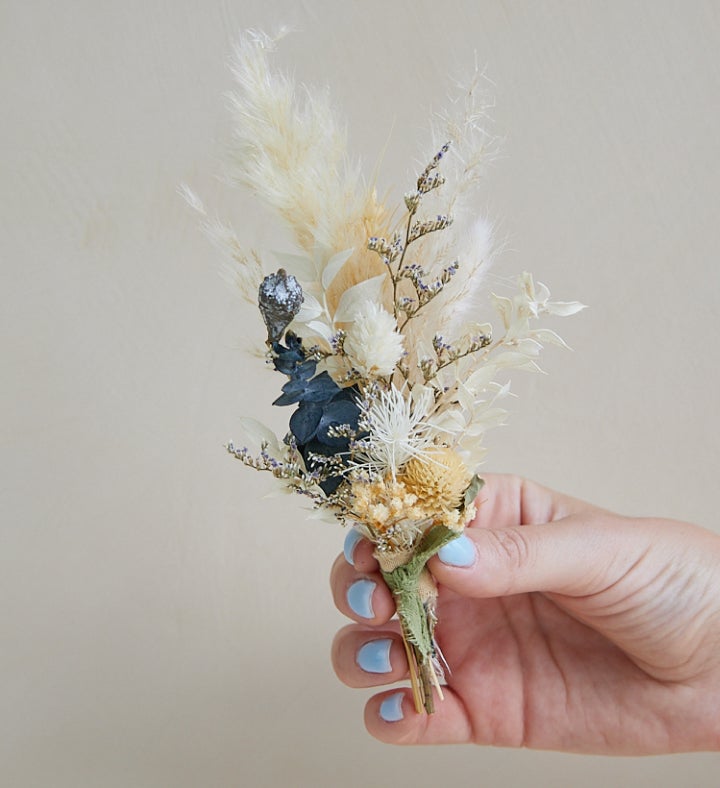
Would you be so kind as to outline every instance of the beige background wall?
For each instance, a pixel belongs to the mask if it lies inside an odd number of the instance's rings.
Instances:
[[[217,258],[175,191],[179,181],[191,182],[252,244],[278,244],[274,223],[214,177],[227,125],[221,94],[230,84],[224,62],[237,29],[288,22],[304,30],[286,41],[279,58],[303,80],[328,83],[350,122],[350,146],[372,165],[387,142],[381,182],[399,196],[409,179],[429,110],[441,105],[450,75],[477,56],[496,85],[495,133],[506,139],[482,205],[498,220],[507,248],[496,273],[505,278],[528,267],[561,298],[579,298],[593,308],[561,326],[575,353],[547,352],[548,377],[514,380],[519,397],[509,426],[492,435],[489,470],[511,470],[627,513],[669,515],[717,528],[719,313],[720,2],[556,1],[389,2],[158,0],[63,2],[0,2],[0,155],[2,398],[0,504],[0,785],[25,787],[366,786],[717,786],[720,755],[621,760],[472,748],[392,750],[369,739],[361,723],[364,693],[343,688],[332,675],[328,655],[331,637],[342,621],[331,605],[326,573],[344,538],[339,528],[306,521],[292,498],[260,499],[268,481],[232,462],[221,449],[243,412],[267,419],[277,381],[242,355],[244,324],[236,296],[216,275]]]

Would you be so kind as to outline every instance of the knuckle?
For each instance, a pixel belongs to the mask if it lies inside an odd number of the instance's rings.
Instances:
[[[529,565],[532,559],[530,544],[520,528],[508,528],[491,532],[493,546],[502,564],[510,569],[517,570],[523,569]]]

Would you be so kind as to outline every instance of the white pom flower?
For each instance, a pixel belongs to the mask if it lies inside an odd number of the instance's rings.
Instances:
[[[359,307],[350,326],[347,330],[343,348],[353,367],[366,378],[376,378],[392,374],[404,352],[402,335],[398,333],[395,318],[374,301],[365,301]]]

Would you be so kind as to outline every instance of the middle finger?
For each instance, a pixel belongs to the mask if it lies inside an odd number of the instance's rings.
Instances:
[[[343,614],[356,621],[367,624],[380,625],[390,620],[395,612],[395,605],[392,595],[379,572],[360,573],[346,561],[342,553],[336,560],[331,571],[331,588],[336,606]]]

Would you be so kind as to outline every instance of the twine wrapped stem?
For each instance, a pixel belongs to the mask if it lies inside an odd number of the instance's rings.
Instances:
[[[442,526],[432,526],[425,534],[415,549],[404,551],[385,551],[376,553],[383,577],[394,595],[404,644],[406,651],[415,706],[418,713],[425,711],[429,714],[434,712],[433,687],[442,701],[443,695],[436,665],[437,649],[434,639],[436,616],[437,586],[426,566],[427,562],[442,546],[458,536],[458,532]]]

